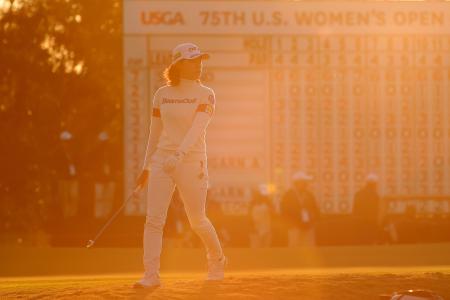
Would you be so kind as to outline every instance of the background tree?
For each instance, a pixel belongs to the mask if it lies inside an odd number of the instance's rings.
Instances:
[[[111,162],[111,177],[121,185],[122,131],[122,46],[121,1],[81,0],[16,0],[0,1],[0,154],[0,230],[3,236],[25,236],[40,229],[58,215],[58,196],[56,192],[56,184],[59,179],[69,175],[69,164],[76,166],[76,178],[87,184],[88,191],[101,161],[107,159]],[[73,139],[65,145],[60,136],[62,131],[71,132]],[[101,132],[107,132],[108,142],[102,142],[97,138]]]

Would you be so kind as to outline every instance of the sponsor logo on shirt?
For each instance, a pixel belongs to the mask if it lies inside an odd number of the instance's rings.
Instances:
[[[210,116],[212,115],[214,110],[212,105],[208,104],[199,104],[197,110],[197,112],[205,112],[209,114]]]
[[[177,99],[169,98],[163,98],[162,100],[162,104],[168,103],[169,104],[181,104],[185,103],[190,104],[194,103],[198,100],[195,98],[190,99],[188,98]]]
[[[206,110],[205,108],[205,112],[209,114],[210,115],[214,114],[213,113],[213,109],[211,105],[207,105]]]

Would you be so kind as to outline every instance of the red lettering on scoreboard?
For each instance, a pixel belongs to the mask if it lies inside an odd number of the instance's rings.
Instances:
[[[142,11],[141,14],[141,23],[145,25],[184,25],[185,23],[184,17],[182,13],[177,11],[178,12],[168,11]]]

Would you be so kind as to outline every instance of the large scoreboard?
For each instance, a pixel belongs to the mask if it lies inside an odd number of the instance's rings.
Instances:
[[[245,214],[252,188],[261,183],[270,184],[277,196],[289,187],[293,173],[301,169],[315,177],[310,186],[325,213],[350,213],[354,193],[362,186],[368,172],[376,172],[380,179],[380,192],[384,195],[450,195],[450,2],[434,2],[270,1],[166,1],[124,0],[124,101],[125,193],[130,194],[135,179],[142,167],[150,118],[152,95],[164,82],[161,73],[170,62],[172,47],[183,42],[193,42],[212,56],[206,61],[202,81],[216,91],[216,111],[207,133],[208,162],[212,196],[220,200],[226,213]],[[141,202],[130,204],[125,211],[130,215],[146,213],[144,195]]]

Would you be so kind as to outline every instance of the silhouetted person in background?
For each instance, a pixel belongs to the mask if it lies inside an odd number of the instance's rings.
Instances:
[[[283,195],[280,205],[281,214],[283,221],[287,224],[288,246],[297,246],[302,244],[311,245],[315,245],[314,229],[314,225],[320,217],[320,212],[314,196],[308,189],[308,183],[312,180],[312,176],[307,175],[304,171],[299,171],[293,175],[293,186]]]
[[[270,193],[268,185],[262,184],[258,186],[258,189],[253,190],[253,197],[251,202],[249,211],[253,226],[250,238],[250,242],[252,247],[270,247],[272,240],[272,228],[273,210],[273,206],[270,197]]]
[[[377,190],[378,176],[374,173],[370,173],[367,177],[365,186],[355,193],[353,204],[353,215],[358,222],[363,226],[359,228],[366,230],[367,236],[371,241],[377,242],[379,239],[379,229],[381,213],[381,206],[380,197]]]

